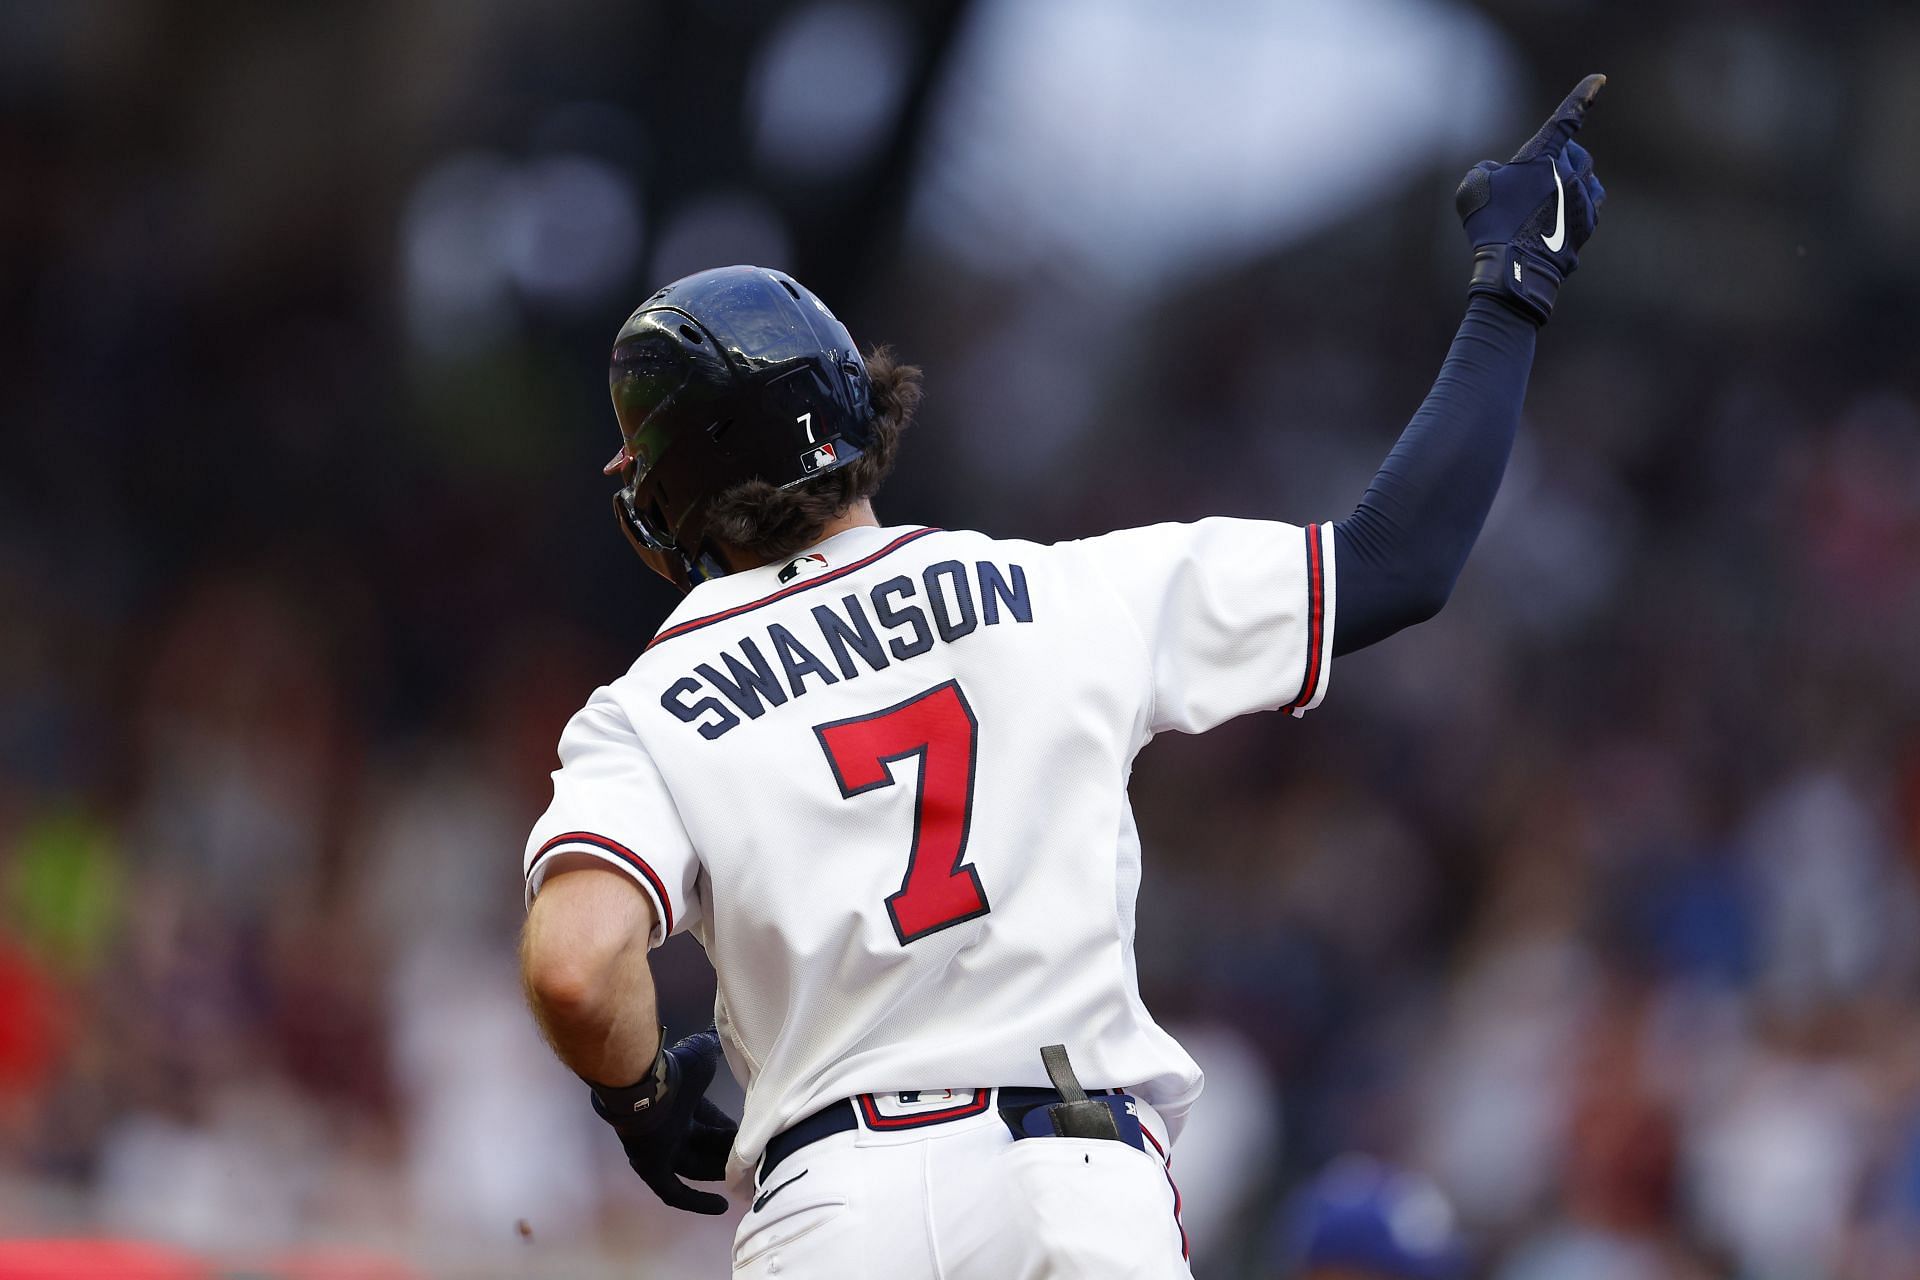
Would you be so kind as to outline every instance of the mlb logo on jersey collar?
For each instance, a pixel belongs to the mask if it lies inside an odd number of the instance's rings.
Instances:
[[[789,562],[779,571],[778,580],[783,585],[804,576],[819,572],[827,568],[828,563],[825,557],[818,553],[811,553],[797,558]]]

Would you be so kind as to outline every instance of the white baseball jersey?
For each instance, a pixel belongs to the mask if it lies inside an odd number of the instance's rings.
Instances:
[[[588,853],[631,876],[656,907],[654,944],[687,929],[702,942],[718,974],[717,1021],[730,1065],[747,1089],[733,1172],[750,1165],[778,1131],[827,1104],[867,1092],[1047,1084],[1038,1049],[1064,1042],[1085,1086],[1127,1088],[1159,1110],[1173,1135],[1202,1086],[1198,1066],[1155,1022],[1139,998],[1132,946],[1141,849],[1125,789],[1136,752],[1160,731],[1198,732],[1253,710],[1317,706],[1328,683],[1335,598],[1331,527],[1216,518],[1046,545],[920,527],[848,529],[796,558],[703,583],[689,594],[626,674],[596,692],[563,732],[553,802],[530,836],[524,863],[529,903],[556,854]]]

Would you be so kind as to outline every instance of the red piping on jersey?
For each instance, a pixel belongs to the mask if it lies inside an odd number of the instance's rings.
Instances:
[[[1139,1127],[1144,1138],[1151,1143],[1163,1162],[1163,1169],[1174,1197],[1173,1213],[1181,1239],[1183,1260],[1189,1257],[1189,1242],[1184,1226],[1180,1219],[1182,1203],[1181,1194],[1171,1174],[1170,1161],[1165,1150],[1147,1127],[1143,1124]]]
[[[909,542],[940,530],[933,527],[924,527],[902,535],[880,549],[861,559],[824,574],[779,590],[758,600],[717,613],[688,621],[660,632],[648,643],[648,650],[664,641],[740,615],[791,596],[797,593],[823,585],[869,565]]]
[[[661,904],[664,915],[664,937],[673,934],[674,918],[672,903],[661,878],[642,858],[617,842],[594,833],[575,831],[554,837],[543,845],[529,866],[527,876],[529,880],[543,859],[565,845],[585,844],[614,854],[637,869],[651,885]]]
[[[991,1090],[975,1090],[971,1101],[940,1110],[899,1116],[884,1116],[878,1110],[872,1094],[859,1094],[856,1099],[868,1128],[872,1130],[888,1131],[908,1129],[960,1119],[979,1114],[986,1110],[991,1100]]]
[[[1297,710],[1310,702],[1318,687],[1322,664],[1322,642],[1324,623],[1323,563],[1321,525],[1315,524],[1306,528],[1309,586],[1308,657],[1303,689],[1287,710]]]

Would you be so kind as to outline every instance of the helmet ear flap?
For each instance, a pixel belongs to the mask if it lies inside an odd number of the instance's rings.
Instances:
[[[629,544],[642,561],[684,595],[700,582],[725,575],[730,568],[714,548],[704,540],[690,551],[667,543],[654,536],[632,505],[628,490],[621,490],[613,495],[613,506],[617,523]]]
[[[613,495],[613,507],[619,527],[635,553],[655,572],[667,580],[683,595],[691,590],[692,584],[688,571],[680,556],[662,549],[649,538],[642,527],[624,491]]]

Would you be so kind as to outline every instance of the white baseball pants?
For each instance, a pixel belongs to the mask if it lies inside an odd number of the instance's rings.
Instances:
[[[800,1148],[765,1175],[735,1237],[733,1276],[761,1280],[1163,1280],[1191,1277],[1163,1123],[1146,1103],[1137,1103],[1147,1150],[1112,1140],[1046,1137],[1014,1140],[993,1106],[980,1115],[897,1131],[877,1131],[866,1123]]]

